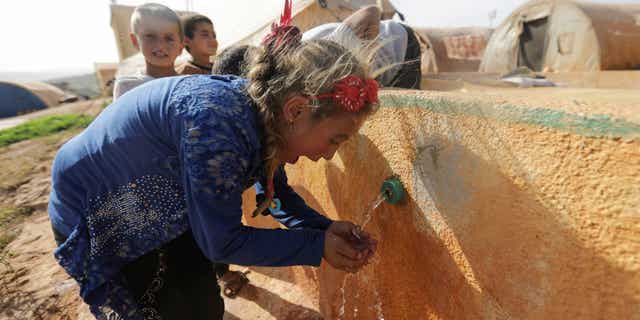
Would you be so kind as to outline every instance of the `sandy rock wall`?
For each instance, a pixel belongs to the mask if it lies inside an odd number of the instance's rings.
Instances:
[[[378,254],[373,264],[353,277],[324,265],[320,269],[296,267],[272,270],[272,278],[284,278],[297,285],[296,299],[305,299],[327,319],[640,319],[640,122],[623,118],[640,105],[640,95],[618,110],[590,113],[589,99],[581,98],[581,113],[564,111],[561,105],[550,108],[513,105],[509,97],[500,97],[500,103],[441,94],[391,93],[383,96],[383,108],[329,161],[302,161],[287,168],[291,185],[314,207],[332,218],[363,222],[365,208],[376,196],[383,180],[394,173],[400,177],[407,190],[406,201],[396,206],[384,204],[375,211],[366,229],[380,241]],[[270,313],[277,319],[298,319],[283,311]],[[272,221],[248,219],[251,224],[278,227]],[[292,290],[280,290],[279,296],[286,297]]]

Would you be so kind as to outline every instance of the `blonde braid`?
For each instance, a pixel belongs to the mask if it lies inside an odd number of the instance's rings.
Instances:
[[[266,177],[268,183],[273,180],[276,171],[279,164],[277,154],[278,150],[285,144],[277,129],[278,117],[275,109],[268,107],[274,104],[274,98],[270,91],[268,82],[275,72],[275,62],[273,58],[267,50],[262,49],[260,53],[255,56],[253,63],[248,74],[250,81],[247,91],[252,98],[257,107],[264,130],[263,145],[263,165],[266,170]],[[253,217],[266,210],[273,198],[273,190],[267,190],[266,194],[266,198],[256,209],[253,213]]]

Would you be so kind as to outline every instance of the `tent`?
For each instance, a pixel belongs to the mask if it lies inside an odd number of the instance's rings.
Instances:
[[[535,71],[570,72],[635,69],[640,68],[640,3],[630,4],[600,4],[577,1],[534,0],[517,9],[495,30],[487,46],[479,71],[505,73],[520,67],[527,67]]]
[[[61,101],[65,98],[65,93],[61,90],[51,85],[40,82],[19,83],[13,82],[5,82],[3,80],[0,84],[0,118],[11,117],[23,114],[37,110],[43,109],[59,105]]]
[[[422,74],[446,72],[477,72],[487,44],[493,29],[477,27],[468,27],[466,28],[449,28],[445,29],[429,28],[414,28],[422,47]]]

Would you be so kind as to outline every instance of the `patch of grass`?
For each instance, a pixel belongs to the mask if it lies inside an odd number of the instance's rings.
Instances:
[[[3,252],[7,245],[14,240],[17,236],[14,232],[8,233],[10,232],[4,233],[0,234],[0,252]]]
[[[7,208],[0,208],[0,228],[2,228],[14,221],[16,218],[28,216],[34,212],[34,209],[29,207],[11,207]]]
[[[32,120],[9,129],[0,130],[0,148],[21,141],[52,134],[61,131],[78,128],[85,127],[89,125],[93,119],[92,117],[84,115],[53,115]]]
[[[3,252],[7,245],[16,238],[17,235],[15,231],[10,227],[19,223],[26,217],[30,215],[34,212],[34,208],[24,207],[19,207],[17,208],[11,207],[9,208],[0,208],[0,253]]]

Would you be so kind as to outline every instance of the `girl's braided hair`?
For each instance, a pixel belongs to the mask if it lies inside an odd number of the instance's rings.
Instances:
[[[321,99],[322,103],[312,97],[332,92],[336,82],[350,75],[354,75],[362,79],[371,78],[367,61],[370,61],[371,54],[365,56],[365,49],[360,52],[351,52],[335,42],[323,40],[300,41],[300,32],[297,27],[287,26],[280,29],[277,34],[259,48],[248,68],[248,93],[254,102],[265,133],[263,140],[263,159],[267,182],[266,200],[257,207],[256,212],[263,212],[271,202],[273,195],[273,177],[279,165],[278,152],[286,146],[281,134],[283,128],[282,107],[287,99],[295,95],[302,95],[312,98],[313,119],[320,119],[341,114],[349,114],[368,115],[375,111],[377,104],[369,103],[356,112],[348,112],[331,100]]]

